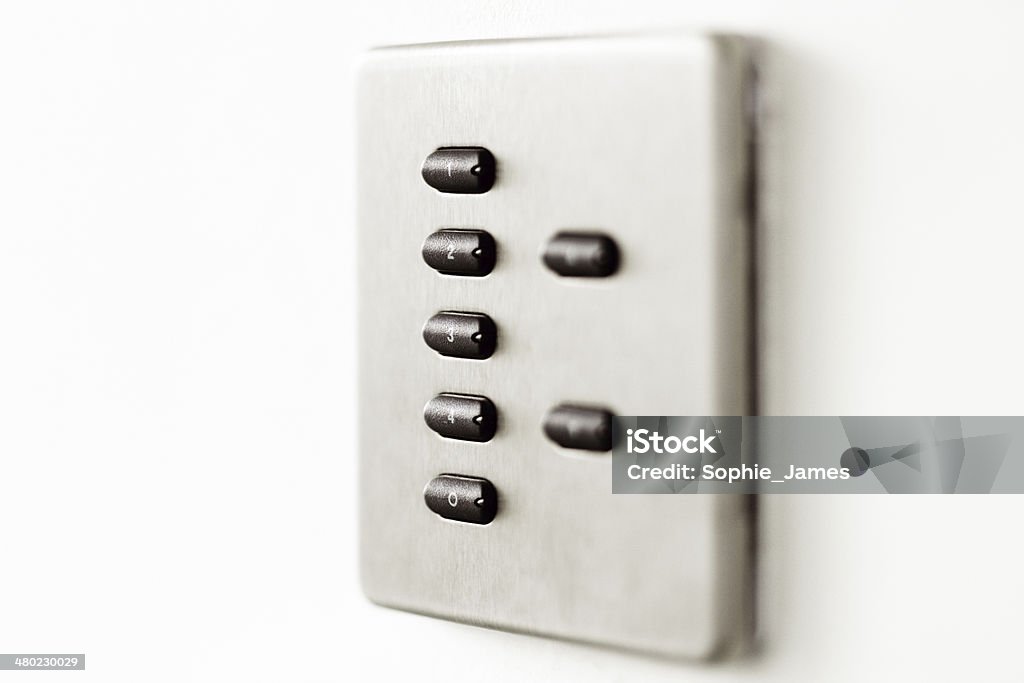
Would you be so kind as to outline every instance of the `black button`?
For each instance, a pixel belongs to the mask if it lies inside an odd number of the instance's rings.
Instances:
[[[549,241],[545,248],[543,259],[548,268],[563,276],[584,277],[604,277],[612,275],[617,270],[619,263],[619,253],[616,243],[606,235],[595,233],[560,232]]]
[[[422,246],[422,257],[429,266],[445,274],[467,276],[485,276],[493,270],[496,259],[496,245],[492,236],[486,231],[445,229],[429,235]]]
[[[487,359],[495,352],[497,334],[496,327],[492,319],[486,315],[477,313],[446,312],[433,315],[424,325],[422,336],[427,345],[442,355],[470,359]]]
[[[443,474],[429,481],[424,490],[424,498],[428,508],[442,517],[453,520],[483,525],[491,523],[497,513],[497,493],[495,487],[486,479],[447,474]]]
[[[481,147],[443,147],[430,154],[424,161],[421,172],[423,178],[432,187],[444,193],[478,194],[487,192],[493,185],[495,177],[495,160],[490,151]]]
[[[609,451],[612,446],[612,413],[602,409],[562,404],[549,411],[544,420],[543,428],[546,435],[562,447],[594,451]]]
[[[497,411],[493,403],[485,397],[450,393],[442,393],[430,400],[424,408],[424,418],[427,425],[444,438],[483,442],[489,441],[495,434],[497,427]]]

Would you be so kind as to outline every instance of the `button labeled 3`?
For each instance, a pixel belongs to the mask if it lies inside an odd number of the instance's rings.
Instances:
[[[449,312],[445,311],[432,316],[424,325],[422,336],[427,345],[442,355],[470,359],[485,359],[493,355],[496,346],[497,330],[493,321],[489,316],[478,313]]]

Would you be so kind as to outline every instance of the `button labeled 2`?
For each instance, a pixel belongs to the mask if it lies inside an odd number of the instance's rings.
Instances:
[[[427,345],[442,355],[452,357],[483,360],[490,357],[495,351],[497,336],[497,329],[492,319],[485,314],[444,311],[432,316],[425,324],[422,333],[423,338]]]
[[[456,521],[485,525],[493,521],[497,511],[497,493],[495,487],[486,479],[447,474],[443,474],[429,481],[424,490],[424,497],[427,507],[439,516]]]
[[[431,267],[443,274],[474,277],[485,276],[493,270],[496,260],[496,246],[494,238],[487,232],[480,230],[443,229],[429,235],[422,246],[421,253],[423,260]]]
[[[436,396],[427,403],[424,409],[424,420],[429,427],[444,438],[480,442],[486,442],[493,438],[497,428],[497,411],[493,403],[486,397],[451,393],[443,393]]]

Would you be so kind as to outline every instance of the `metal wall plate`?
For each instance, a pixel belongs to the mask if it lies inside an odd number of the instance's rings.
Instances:
[[[458,43],[378,49],[362,65],[358,89],[358,175],[359,351],[361,567],[365,593],[380,604],[470,623],[683,657],[709,657],[731,651],[747,633],[751,608],[750,503],[731,495],[612,496],[610,455],[563,449],[546,438],[540,425],[548,409],[565,402],[597,405],[625,415],[742,415],[751,412],[749,187],[748,60],[742,39],[707,36],[652,36]],[[611,278],[561,278],[543,265],[540,252],[553,234],[566,229],[596,230],[613,237],[621,250],[621,266]],[[426,265],[419,252],[425,238],[439,228],[484,229],[498,241],[497,265],[486,277],[443,276]],[[442,391],[488,396],[499,410],[498,433],[486,444],[443,439],[424,425],[423,404]],[[485,146],[498,159],[495,186],[483,194],[446,194],[429,187],[420,174],[424,159],[440,146]],[[487,526],[453,522],[436,516],[423,502],[424,485],[442,472],[486,478],[498,489],[498,515]],[[420,338],[424,322],[440,311],[485,312],[500,331],[496,352],[484,361],[440,356]]]

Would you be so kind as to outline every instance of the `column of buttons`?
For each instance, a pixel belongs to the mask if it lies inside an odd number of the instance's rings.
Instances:
[[[491,274],[497,261],[497,243],[485,229],[441,228],[429,235],[420,249],[424,262],[443,276],[478,278]],[[601,232],[564,231],[556,233],[543,248],[542,262],[560,278],[602,278],[614,275],[620,266],[620,252],[615,239]],[[483,312],[442,310],[426,321],[422,333],[425,344],[444,357],[480,361],[490,358],[498,347],[498,327],[488,314]],[[441,147],[426,157],[420,173],[427,184],[441,193],[481,195],[491,189],[497,177],[497,163],[492,153],[483,147]],[[498,431],[498,410],[488,397],[447,392],[432,397],[424,409],[425,424],[442,438],[479,443],[490,441]],[[441,474],[425,485],[424,498],[428,508],[445,519],[474,524],[489,524],[497,515],[498,495],[495,486],[485,479],[458,474]],[[611,413],[604,408],[564,403],[549,410],[542,425],[544,435],[563,448],[597,452],[610,451],[612,444]]]
[[[497,260],[496,240],[485,230],[445,228],[428,235],[422,246],[421,254],[425,263],[442,275],[472,278],[484,277],[491,273]],[[498,330],[493,320],[486,313],[444,310],[427,319],[421,335],[427,346],[445,357],[480,361],[490,358],[497,348]],[[482,443],[492,440],[498,428],[498,411],[492,401],[484,396],[444,392],[429,400],[424,408],[424,420],[429,428],[445,439]],[[426,183],[439,192],[453,194],[483,194],[492,188],[496,175],[496,161],[490,151],[481,147],[443,147],[428,155],[420,171]],[[427,508],[445,519],[479,525],[489,524],[497,515],[498,497],[496,487],[486,479],[458,474],[440,474],[427,484],[423,493]]]

